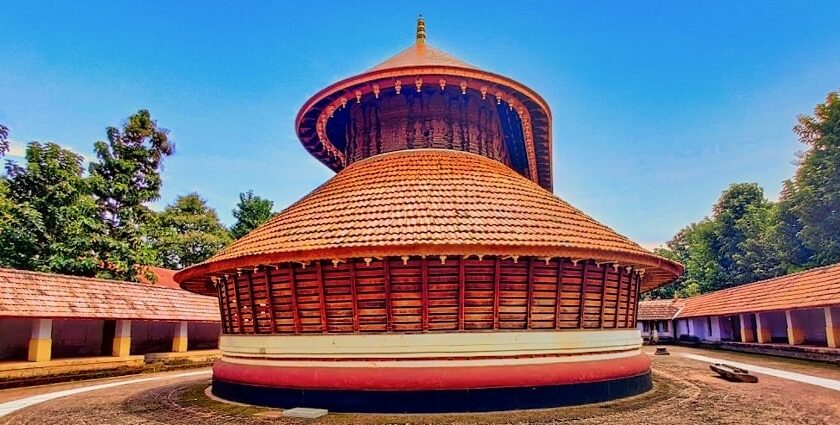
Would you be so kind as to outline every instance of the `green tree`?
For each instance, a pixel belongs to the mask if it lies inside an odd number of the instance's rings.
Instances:
[[[177,198],[175,202],[158,215],[154,226],[156,230],[152,232],[154,241],[153,245],[158,257],[158,264],[164,267],[175,269],[179,269],[202,262],[224,247],[232,241],[230,234],[220,221],[215,211],[207,206],[206,202],[196,192]]]
[[[796,236],[811,255],[807,265],[812,266],[826,265],[840,261],[840,92],[830,92],[825,102],[817,105],[812,116],[800,116],[794,130],[807,149],[799,155],[798,168],[794,177],[785,182],[782,199],[783,209],[796,221],[787,225],[797,231]]]
[[[0,243],[3,247],[0,261],[6,266],[25,269],[93,276],[98,264],[95,248],[97,239],[102,233],[103,227],[97,216],[97,209],[83,175],[82,157],[53,143],[32,142],[27,146],[25,167],[11,161],[7,162],[0,201]]]
[[[156,257],[145,231],[153,217],[153,212],[146,206],[160,197],[161,179],[160,173],[163,159],[173,153],[174,145],[169,139],[167,130],[159,128],[147,110],[142,110],[129,117],[121,129],[111,127],[107,129],[108,142],[99,141],[93,146],[98,160],[90,164],[90,183],[107,233],[99,250],[102,267],[98,276],[127,280],[136,280],[138,266],[152,264]]]
[[[231,229],[231,232],[234,239],[239,239],[260,225],[267,221],[275,214],[272,210],[273,206],[273,202],[255,195],[253,191],[250,190],[244,193],[240,193],[239,197],[240,201],[232,212],[237,221]]]
[[[718,262],[722,269],[722,278],[715,289],[719,289],[776,276],[781,274],[781,263],[776,252],[776,245],[774,240],[775,224],[778,219],[778,214],[775,205],[764,197],[763,189],[757,183],[739,183],[732,185],[723,193],[713,209],[713,219],[716,224],[716,233],[712,245]]]
[[[9,132],[7,127],[1,124],[0,125],[0,159],[8,152],[10,147],[8,137]]]

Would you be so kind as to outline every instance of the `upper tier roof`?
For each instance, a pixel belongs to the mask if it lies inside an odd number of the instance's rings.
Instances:
[[[419,78],[425,86],[437,86],[440,79],[446,80],[450,89],[465,85],[464,93],[481,98],[496,98],[520,112],[521,128],[529,156],[528,162],[532,180],[547,190],[552,190],[552,156],[551,113],[547,103],[538,93],[515,80],[477,68],[427,44],[425,40],[425,25],[422,18],[418,21],[417,38],[413,45],[365,72],[335,82],[314,95],[303,105],[296,119],[297,134],[305,148],[320,161],[336,172],[342,170],[345,166],[343,139],[331,140],[325,129],[334,111],[344,107],[347,102],[362,101],[396,93],[395,85],[398,81],[409,90]]]
[[[426,44],[414,44],[396,55],[370,69],[369,72],[406,67],[427,66],[444,66],[477,69],[473,66],[464,62],[441,50],[432,47]]]
[[[476,154],[442,149],[418,149],[390,152],[355,162],[321,186],[274,217],[268,222],[232,244],[207,261],[179,272],[174,278],[186,289],[208,292],[204,288],[210,274],[280,262],[392,256],[445,255],[493,255],[563,257],[611,262],[648,269],[643,281],[643,289],[649,289],[672,280],[682,272],[682,266],[653,254],[585,214],[501,163]]]

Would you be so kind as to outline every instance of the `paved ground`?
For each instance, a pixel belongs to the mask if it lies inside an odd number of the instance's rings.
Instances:
[[[82,387],[149,378],[155,379],[71,395],[35,404],[0,418],[0,424],[197,424],[206,425],[243,423],[322,423],[326,424],[435,423],[473,424],[478,423],[552,424],[565,423],[598,424],[803,424],[840,423],[840,391],[760,373],[758,384],[741,384],[728,382],[718,378],[710,371],[703,357],[722,359],[793,373],[822,378],[829,382],[840,379],[840,367],[728,352],[671,347],[672,356],[653,356],[655,389],[647,394],[622,401],[582,407],[493,414],[434,416],[331,415],[321,420],[305,422],[273,417],[277,412],[263,409],[245,408],[210,401],[203,396],[203,390],[209,381],[207,375],[180,376],[176,373],[145,375],[128,378],[0,391],[0,403]],[[688,358],[685,354],[702,357]]]

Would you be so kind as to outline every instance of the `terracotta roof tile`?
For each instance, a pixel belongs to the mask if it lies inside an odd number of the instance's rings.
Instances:
[[[836,264],[731,288],[686,299],[686,306],[679,315],[680,318],[725,315],[753,312],[820,307],[832,305],[840,305],[840,264]]]
[[[139,277],[140,283],[157,286],[180,289],[179,285],[174,281],[174,276],[177,271],[160,267],[152,266],[145,266],[145,269],[153,274],[157,280],[153,282],[149,280],[141,273]]]
[[[666,300],[639,301],[639,310],[637,320],[671,320],[675,318],[685,305],[685,299],[670,299]]]
[[[26,317],[100,319],[175,320],[219,322],[218,303],[214,298],[193,294],[183,290],[126,282],[0,268],[0,317]]]
[[[462,61],[447,53],[432,47],[427,44],[423,45],[414,44],[392,57],[368,70],[375,71],[405,67],[430,66],[447,66],[476,69],[475,67]]]
[[[624,264],[638,263],[650,267],[649,283],[660,284],[672,279],[682,271],[681,266],[655,255],[610,229],[501,163],[478,155],[453,150],[419,149],[382,154],[354,163],[312,192],[280,213],[267,223],[237,241],[204,263],[179,272],[175,277],[180,283],[208,272],[258,265],[257,256],[274,262],[390,255],[460,255],[483,254],[564,256],[620,261]]]

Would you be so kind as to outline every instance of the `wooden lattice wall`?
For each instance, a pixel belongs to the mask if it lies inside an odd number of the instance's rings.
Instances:
[[[218,294],[224,334],[368,333],[397,332],[401,333],[511,330],[634,328],[640,276],[634,269],[589,261],[552,260],[524,257],[518,259],[491,257],[464,259],[450,256],[442,262],[438,257],[405,259],[398,258],[355,260],[334,264],[330,261],[311,262],[307,265],[291,263],[242,271],[219,281]]]

